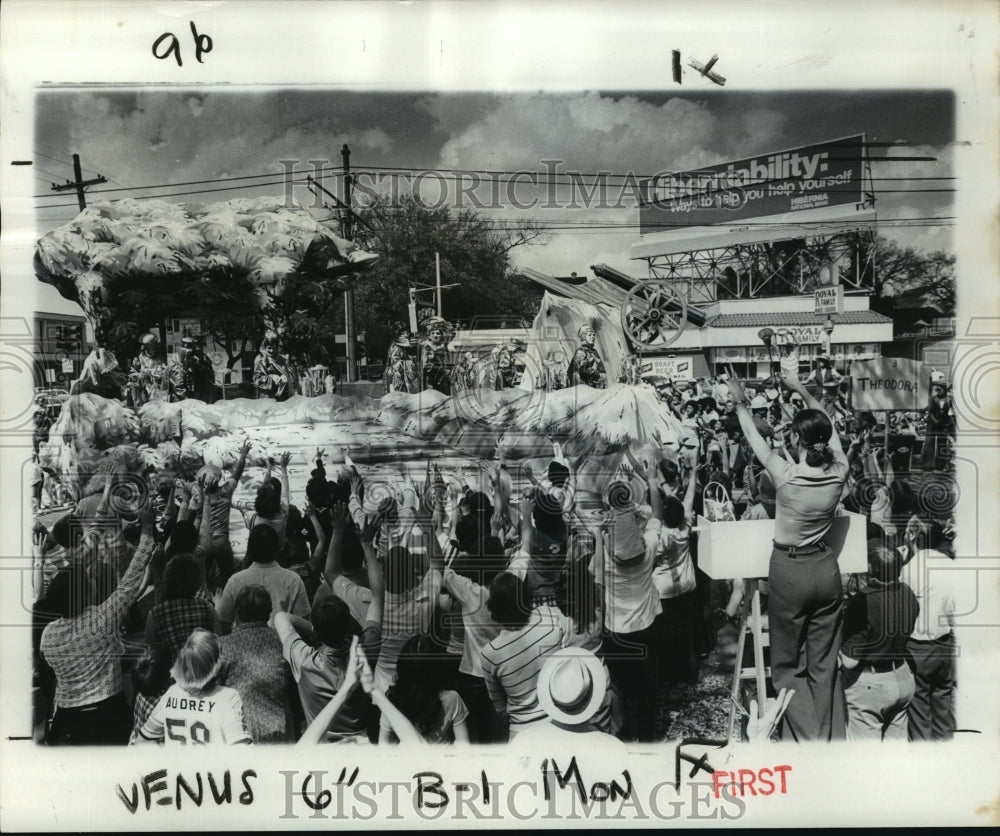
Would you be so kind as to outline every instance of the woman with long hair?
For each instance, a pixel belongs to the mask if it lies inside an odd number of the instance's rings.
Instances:
[[[802,397],[806,405],[791,421],[784,450],[772,450],[756,426],[744,400],[742,385],[733,376],[729,386],[738,403],[737,414],[746,439],[774,483],[776,494],[774,538],[768,577],[771,665],[774,690],[795,690],[784,718],[783,737],[796,740],[830,740],[832,736],[840,618],[843,596],[837,553],[825,542],[850,468],[831,419],[798,379],[797,372],[783,372],[783,383]]]
[[[395,682],[386,693],[387,698],[412,724],[426,743],[469,743],[469,735],[466,723],[468,711],[463,701],[455,691],[441,689],[439,680],[435,673],[441,669],[441,648],[427,636],[417,635],[408,640],[401,650],[397,663]],[[397,738],[387,717],[381,722],[379,743],[395,742]]]

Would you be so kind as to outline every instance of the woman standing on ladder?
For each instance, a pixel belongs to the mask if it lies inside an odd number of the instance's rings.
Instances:
[[[837,554],[825,543],[848,473],[848,463],[830,419],[798,379],[797,372],[788,367],[781,375],[786,387],[802,396],[806,407],[792,419],[785,450],[773,450],[758,430],[746,405],[743,388],[730,368],[730,389],[738,404],[737,415],[746,439],[772,479],[776,490],[774,544],[770,560],[768,583],[772,681],[776,692],[786,688],[795,691],[784,716],[783,739],[828,741],[832,738],[837,662],[840,639],[840,617],[843,595]]]

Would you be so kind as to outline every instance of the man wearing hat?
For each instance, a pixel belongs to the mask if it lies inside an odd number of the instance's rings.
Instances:
[[[596,333],[592,325],[588,323],[581,326],[578,331],[578,337],[581,343],[572,357],[567,373],[568,385],[585,385],[595,388],[607,388],[607,375],[604,363],[596,348]]]
[[[538,675],[536,690],[538,704],[546,713],[546,721],[534,724],[515,740],[518,746],[536,749],[543,741],[573,746],[577,744],[592,745],[611,745],[617,750],[625,751],[625,744],[597,724],[597,718],[602,717],[607,721],[609,713],[602,710],[610,698],[610,682],[607,668],[592,651],[578,647],[564,647],[547,656]]]
[[[258,397],[266,397],[281,401],[288,399],[294,392],[294,380],[287,363],[279,352],[279,336],[274,330],[268,330],[265,334],[258,354],[254,361],[253,382],[257,389]]]
[[[155,332],[148,332],[140,338],[141,353],[131,361],[128,382],[129,405],[136,410],[146,402],[165,396],[164,383],[166,364],[161,358],[159,338]]]
[[[166,368],[170,394],[169,399],[174,402],[188,398],[194,398],[211,403],[214,383],[214,370],[210,361],[204,353],[199,338],[189,336],[182,338],[181,345],[175,353],[174,361]]]
[[[774,433],[773,429],[767,419],[770,404],[765,394],[757,394],[751,400],[749,407],[756,428],[765,439],[769,439],[773,437]]]
[[[820,385],[825,389],[829,388],[834,389],[839,386],[842,376],[832,367],[832,359],[829,354],[824,352],[817,356],[813,369],[803,383],[807,385],[811,382]]]

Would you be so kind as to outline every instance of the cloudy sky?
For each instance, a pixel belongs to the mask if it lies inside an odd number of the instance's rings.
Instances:
[[[80,153],[86,178],[101,172],[110,182],[93,190],[89,199],[155,196],[174,201],[204,203],[239,197],[283,194],[281,160],[301,160],[300,178],[310,169],[308,160],[324,160],[339,168],[341,145],[350,145],[352,167],[546,172],[544,160],[559,160],[559,171],[650,174],[666,170],[682,170],[862,133],[872,142],[908,141],[912,146],[874,154],[933,156],[938,162],[884,162],[873,165],[880,221],[951,216],[951,181],[950,177],[955,106],[951,92],[715,92],[683,95],[592,91],[573,95],[423,94],[362,93],[307,89],[240,91],[145,89],[129,91],[63,90],[40,92],[36,102],[35,162],[39,231],[44,232],[70,220],[76,213],[75,198],[49,191],[50,183],[72,178],[71,154]],[[554,274],[587,273],[589,265],[603,261],[640,277],[645,264],[629,260],[629,247],[638,240],[638,211],[630,199],[623,208],[516,208],[506,199],[508,175],[496,175],[503,207],[490,213],[497,219],[531,218],[553,227],[544,242],[517,250],[518,264]],[[950,229],[943,225],[900,227],[887,222],[884,232],[902,243],[929,250],[950,248]],[[523,203],[546,194],[521,179],[514,196]],[[423,178],[424,196],[440,194],[442,182],[453,189],[456,181],[432,179]],[[302,186],[295,188],[295,198],[307,206],[314,199]],[[569,183],[562,178],[556,201],[567,203]],[[619,180],[611,178],[610,194],[617,197]],[[606,228],[576,229],[566,227],[596,224]],[[475,193],[489,197],[489,183]]]

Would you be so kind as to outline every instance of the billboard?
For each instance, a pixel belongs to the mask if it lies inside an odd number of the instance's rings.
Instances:
[[[851,137],[709,166],[694,171],[660,174],[640,182],[645,199],[640,205],[640,234],[644,234],[735,222],[804,212],[808,210],[862,203],[864,171],[864,134]]]

